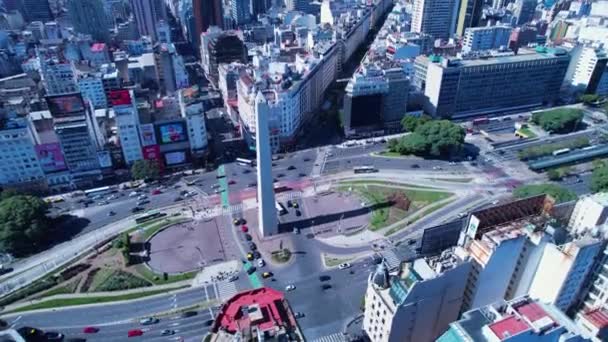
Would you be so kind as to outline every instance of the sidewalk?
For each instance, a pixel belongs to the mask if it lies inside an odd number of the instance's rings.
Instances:
[[[236,274],[240,271],[241,267],[241,263],[237,260],[233,260],[231,261],[225,262],[205,267],[202,271],[198,273],[192,281],[192,286],[197,287],[204,286],[210,283],[216,282],[218,277],[224,277],[223,280],[227,280],[231,274]]]

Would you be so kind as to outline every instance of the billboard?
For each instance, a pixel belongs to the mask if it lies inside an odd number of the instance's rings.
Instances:
[[[110,103],[114,106],[127,105],[131,105],[132,103],[131,97],[129,91],[125,89],[120,89],[122,90],[116,90],[110,91],[109,95],[109,99]]]
[[[424,255],[437,254],[441,253],[444,250],[457,245],[461,231],[466,221],[465,218],[425,229],[421,238],[420,251],[419,253]]]
[[[67,168],[61,147],[59,143],[49,143],[45,144],[37,145],[35,147],[36,154],[41,167],[44,172],[55,172],[60,171],[68,169]]]
[[[467,229],[467,235],[472,238],[475,238],[480,222],[479,218],[478,217],[474,215],[470,215],[469,222]]]
[[[165,153],[164,158],[165,156],[165,162],[167,166],[168,166],[186,163],[187,159],[186,151],[173,151],[175,152],[171,152]]]
[[[146,160],[160,160],[160,149],[159,145],[152,145],[148,146],[144,146],[142,149],[143,158]]]
[[[158,134],[161,144],[166,144],[180,142],[187,140],[187,136],[185,124],[182,122],[175,122],[173,123],[162,124],[158,126],[158,130],[159,134]]]
[[[98,161],[101,168],[108,168],[112,167],[112,161],[110,152],[106,150],[107,151],[98,151],[97,154]]]
[[[70,114],[82,112],[85,110],[85,104],[79,92],[75,94],[59,95],[51,96],[47,96],[46,99],[49,109],[49,110],[54,117],[61,117],[70,116]]]
[[[156,139],[156,137],[153,124],[143,124],[141,125],[140,126],[140,138],[143,146],[157,145]]]

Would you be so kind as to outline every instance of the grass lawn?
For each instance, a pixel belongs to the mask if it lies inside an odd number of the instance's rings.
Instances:
[[[425,189],[433,189],[433,187],[417,185],[413,184],[405,183],[396,183],[379,181],[367,180],[355,180],[353,181],[341,182],[340,187],[346,186],[369,185],[389,186],[402,187],[414,188]],[[342,190],[348,190],[346,187]]]
[[[55,299],[22,307],[9,312],[20,312],[41,309],[54,308],[68,306],[75,306],[88,304],[105,303],[127,300],[131,300],[168,292],[168,289],[163,289],[161,290],[154,290],[143,292],[132,293],[115,296],[100,296],[94,297],[94,296],[70,298]],[[171,290],[186,288],[187,286],[182,286]],[[10,313],[7,312],[3,314]]]
[[[111,273],[112,274],[108,277],[96,287],[95,286],[94,291],[98,292],[109,291],[116,291],[133,289],[138,288],[151,286],[152,284],[148,281],[134,275],[130,273],[120,270],[116,270]]]
[[[393,152],[386,150],[387,151],[382,151],[377,153],[378,156],[389,157],[408,157],[405,155],[403,155],[397,152]]]
[[[422,189],[399,189],[384,185],[368,185],[364,184],[360,186],[352,186],[352,190],[357,193],[363,198],[367,205],[374,206],[378,206],[372,212],[370,222],[371,230],[377,230],[406,218],[410,214],[433,203],[451,197],[452,193],[437,191],[430,191]],[[405,195],[411,202],[409,209],[408,211],[392,206],[387,206],[389,195],[399,192]]]
[[[51,296],[63,294],[70,294],[75,292],[78,285],[82,277],[78,277],[75,279],[73,279],[67,283],[50,290],[38,296],[33,297],[32,299],[38,299]]]
[[[141,265],[132,266],[136,269],[133,270],[140,276],[155,285],[159,285],[168,284],[181,281],[192,279],[196,276],[197,271],[189,272],[177,275],[169,275],[166,281],[161,274],[157,274],[143,264],[139,264]]]
[[[109,278],[113,275],[115,271],[114,269],[104,268],[100,268],[99,270],[94,276],[90,286],[89,287],[89,291],[87,292],[92,292],[97,291],[96,289]]]
[[[528,138],[535,138],[537,136],[533,131],[528,128],[522,128],[517,131],[524,135]]]
[[[395,233],[422,218],[423,216],[431,214],[431,213],[440,209],[453,202],[456,199],[451,199],[441,203],[429,206],[427,209],[420,213],[414,215],[409,219],[407,224],[400,226],[395,227],[385,232],[384,236],[389,236]]]

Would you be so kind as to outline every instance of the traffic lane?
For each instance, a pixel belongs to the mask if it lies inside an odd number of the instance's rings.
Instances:
[[[357,166],[372,165],[378,169],[407,169],[424,171],[425,170],[439,170],[455,172],[465,172],[467,168],[461,163],[455,163],[451,164],[447,161],[425,159],[412,157],[398,158],[393,158],[370,156],[360,156],[344,159],[328,159],[325,164],[323,170],[324,173],[334,173],[352,169]]]
[[[312,277],[295,282],[296,289],[285,293],[293,312],[303,312],[305,317],[298,319],[300,325],[306,338],[310,340],[342,331],[345,324],[356,315],[360,313],[360,305],[367,286],[367,279],[369,275],[369,268],[356,268],[351,275],[350,270],[330,270],[321,274],[329,275],[331,279],[322,283],[319,279],[318,274]],[[332,288],[325,290],[320,288],[325,283],[330,284]]]
[[[579,174],[577,177],[567,177],[563,180],[559,182],[559,186],[560,185],[573,192],[580,196],[591,192],[591,182],[592,174],[590,173]]]
[[[198,333],[203,331],[207,331],[210,327],[205,323],[214,318],[214,314],[207,310],[203,310],[198,312],[196,316],[184,318],[177,316],[164,318],[160,318],[158,323],[150,325],[142,325],[136,322],[104,326],[97,327],[99,332],[92,334],[86,334],[82,332],[86,326],[70,328],[70,329],[57,330],[45,329],[49,331],[58,331],[69,337],[76,337],[85,338],[89,341],[117,341],[126,338],[129,330],[138,329],[144,331],[144,336],[146,341],[155,340],[163,341],[171,337],[179,336],[190,333],[194,331]],[[174,330],[175,334],[168,336],[162,336],[161,333],[164,329]]]
[[[179,307],[186,307],[194,305],[206,300],[212,300],[218,297],[212,284],[203,287],[190,289],[185,291],[168,294],[151,298],[131,301],[123,303],[108,304],[96,306],[67,308],[48,311],[35,312],[22,314],[19,322],[24,325],[36,326],[42,328],[53,327],[57,328],[64,327],[94,325],[128,321],[137,318],[152,315],[173,309],[175,304]],[[8,317],[20,316],[17,313]]]

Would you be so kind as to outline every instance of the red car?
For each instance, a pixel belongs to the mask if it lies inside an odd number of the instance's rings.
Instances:
[[[247,233],[248,231],[248,227],[245,225],[244,224],[241,228],[242,232]]]
[[[236,181],[235,180],[231,180],[227,183],[230,185],[232,185],[236,184]]]
[[[83,329],[83,333],[87,334],[91,334],[96,333],[99,331],[99,328],[91,326],[88,326]]]
[[[142,330],[138,329],[128,330],[128,337],[133,337],[142,336],[144,334]]]
[[[161,194],[161,190],[157,189],[153,190],[151,193],[152,195],[156,195]]]

